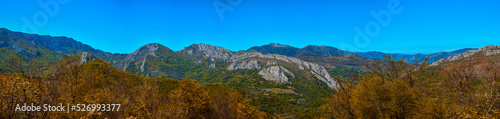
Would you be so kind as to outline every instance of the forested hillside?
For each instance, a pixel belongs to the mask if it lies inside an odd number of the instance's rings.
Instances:
[[[370,70],[368,74],[354,76],[346,78],[338,78],[339,87],[334,91],[334,95],[328,98],[322,99],[327,103],[321,106],[325,114],[323,117],[340,118],[475,118],[500,118],[500,86],[498,82],[500,81],[500,68],[499,59],[494,57],[469,57],[459,62],[450,63],[442,67],[427,67],[426,61],[420,64],[409,64],[387,55],[384,61],[378,61],[371,65],[366,65]]]
[[[140,77],[120,71],[107,63],[99,59],[93,60],[79,66],[80,56],[65,56],[65,58],[60,60],[54,67],[54,74],[47,76],[39,74],[43,67],[37,67],[35,63],[27,65],[29,69],[23,68],[22,62],[18,61],[8,65],[16,71],[9,73],[0,73],[1,85],[0,92],[1,118],[263,118],[269,116],[265,113],[260,111],[249,103],[250,98],[236,90],[219,85],[201,85],[196,83],[191,79],[185,79],[181,81],[161,78],[156,78]],[[45,104],[57,105],[61,102],[87,104],[121,104],[121,111],[101,112],[94,111],[86,112],[30,112],[14,111],[15,105],[24,103]],[[29,62],[36,62],[36,60],[32,60]]]

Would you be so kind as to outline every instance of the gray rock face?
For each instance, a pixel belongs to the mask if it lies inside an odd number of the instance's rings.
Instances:
[[[187,50],[187,54],[190,56],[193,56],[193,50]]]
[[[243,53],[235,55],[234,55],[231,57],[229,59],[230,62],[234,62],[245,59],[255,57],[261,57],[262,54],[261,53],[249,52],[251,53],[247,52],[243,52]]]
[[[201,64],[202,62],[202,61],[196,58],[195,59],[195,60],[197,64]]]
[[[287,76],[283,73],[286,72],[281,67],[277,66],[271,66],[266,68],[265,68],[258,72],[258,74],[262,76],[263,78],[267,80],[272,81],[279,83],[290,83]],[[285,69],[288,73],[289,71]]]
[[[290,46],[277,43],[270,43],[269,45],[273,47],[290,47]]]
[[[476,50],[469,50],[463,53],[453,56],[452,56],[438,60],[439,61],[434,62],[428,66],[436,66],[445,62],[450,62],[462,59],[469,57],[470,57],[479,53],[481,53],[486,56],[491,56],[500,54],[500,46],[493,45],[489,45],[489,46],[482,47]]]
[[[500,54],[500,46],[490,45],[488,46],[482,47],[477,50],[484,52],[483,53],[485,54],[483,55],[490,56],[496,55]]]
[[[277,65],[276,61],[272,60],[274,61],[268,61],[266,65],[267,66],[273,65]]]
[[[81,55],[81,59],[79,65],[81,65],[87,62],[91,61],[95,59],[95,56],[88,52],[83,52]]]
[[[284,61],[289,63],[290,61],[288,59],[289,57],[283,55],[269,54],[263,54],[256,52],[242,52],[244,53],[233,55],[233,56],[229,58],[230,59],[228,60],[233,62],[249,58],[257,57],[261,58],[274,59]]]
[[[135,51],[127,57],[127,58],[124,63],[123,67],[123,71],[127,71],[126,70],[130,62],[138,58],[144,57],[141,67],[141,71],[144,71],[144,67],[145,61],[147,57],[148,54],[152,54],[151,55],[156,57],[156,54],[154,52],[159,48],[159,44],[157,43],[151,43],[153,44],[148,44],[142,47]]]
[[[214,69],[216,69],[216,64],[214,63],[210,65],[209,68]]]
[[[282,71],[289,75],[293,77],[291,78],[295,78],[294,74],[290,72],[290,71],[285,68],[281,66],[278,66],[282,69],[280,70],[284,70]]]
[[[288,82],[288,78],[284,77],[283,71],[294,78],[296,77],[290,71],[285,68],[280,66],[275,65],[280,65],[275,62],[278,60],[283,61],[288,63],[292,63],[296,65],[298,69],[303,70],[308,70],[318,79],[322,81],[327,84],[331,88],[336,88],[336,83],[323,66],[313,63],[307,62],[297,58],[284,56],[285,55],[267,54],[263,54],[256,52],[242,52],[244,53],[235,54],[227,60],[233,62],[228,68],[228,70],[242,69],[246,69],[249,63],[245,63],[244,65],[239,65],[235,62],[246,59],[251,58],[262,58],[271,59],[271,61],[267,62],[266,66],[270,66],[263,69],[258,73],[265,79],[279,82]],[[246,68],[239,68],[239,66],[244,67]],[[253,69],[257,67],[252,67]],[[283,73],[283,75],[281,74],[279,73]]]
[[[146,56],[142,62],[141,67],[140,65],[141,72],[144,72],[145,62],[147,58],[147,54]]]
[[[199,43],[201,44],[194,44],[188,47],[186,47],[182,50],[179,52],[181,52],[188,55],[189,56],[194,56],[199,55],[204,56],[210,58],[216,58],[225,60],[230,58],[231,57],[233,53],[229,50],[226,49],[222,47],[212,46],[207,44],[203,44]]]
[[[0,45],[0,47],[9,47],[11,48],[17,52],[18,52],[26,56],[27,56],[31,55],[25,50],[21,48],[20,48],[17,46],[13,44],[6,42],[1,42]]]
[[[234,62],[228,66],[227,70],[231,70],[244,69],[260,69],[260,68],[259,64],[257,60],[251,59],[253,60],[246,62],[248,61],[238,62]]]

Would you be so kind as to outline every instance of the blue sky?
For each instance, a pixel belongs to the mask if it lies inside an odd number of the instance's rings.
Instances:
[[[70,37],[101,50],[118,53],[130,53],[142,46],[149,43],[160,43],[176,51],[195,43],[204,43],[227,48],[234,51],[245,50],[253,46],[258,46],[270,43],[281,43],[301,48],[307,45],[325,45],[353,51],[380,51],[392,53],[432,53],[442,51],[449,51],[462,48],[475,48],[487,45],[500,45],[500,0],[478,0],[474,1],[428,0],[228,0],[234,2],[228,2],[224,0],[0,0],[0,26],[15,31],[20,31],[45,35]],[[390,13],[390,22],[384,22],[385,26],[372,15],[371,11],[378,13]],[[233,10],[224,12],[220,17],[213,2]],[[369,39],[360,38],[360,33],[354,30],[357,26]],[[389,21],[385,15],[380,15],[381,21]],[[24,27],[29,23],[35,28],[36,32],[29,27]],[[390,9],[400,10],[396,14],[388,11]],[[366,32],[366,25],[368,29],[371,33]]]

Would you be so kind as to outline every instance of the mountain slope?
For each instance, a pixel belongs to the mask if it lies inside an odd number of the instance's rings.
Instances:
[[[286,45],[284,45],[277,43],[270,43],[269,45],[257,46],[255,46],[247,50],[249,52],[259,52],[263,54],[276,54],[288,56],[292,56],[292,57],[296,55],[298,50],[300,49]]]
[[[312,56],[318,55],[323,56],[339,56],[350,55],[354,55],[355,53],[338,49],[333,47],[327,46],[321,46],[309,45],[305,47],[300,49],[295,56],[295,57]]]
[[[55,37],[47,35],[42,35],[30,34],[18,32],[14,32],[4,28],[0,28],[0,40],[2,41],[11,43],[28,47],[35,47],[39,45],[59,53],[68,53],[72,51],[72,50],[76,50],[78,53],[85,52],[89,52],[96,53],[103,52],[103,51],[95,49],[88,45],[82,43],[71,38],[63,37]]]
[[[353,52],[345,51],[333,47],[325,46],[319,46],[309,45],[301,49],[287,45],[283,45],[278,43],[271,43],[271,44],[260,46],[255,46],[247,50],[247,52],[259,52],[263,54],[275,54],[284,55],[290,57],[294,57],[313,56],[317,55],[328,56],[336,56],[347,55],[351,55],[355,54]]]
[[[329,96],[329,92],[336,86],[336,83],[325,68],[318,64],[305,61],[298,58],[281,55],[271,54],[264,54],[256,52],[246,52],[242,51],[236,52],[229,52],[224,48],[202,44],[195,44],[177,52],[185,53],[189,57],[197,59],[198,66],[203,66],[186,73],[186,77],[190,77],[195,79],[199,82],[206,84],[219,84],[231,87],[240,87],[247,89],[255,94],[262,95],[276,96],[280,100],[285,100],[284,102],[292,104],[301,108],[308,108],[312,107],[316,108],[313,104],[308,102],[315,102],[322,97]],[[205,50],[197,50],[195,49],[203,46]],[[228,54],[226,55],[210,55],[212,54]],[[216,68],[210,68],[210,66],[216,66]],[[274,110],[279,112],[279,110]]]
[[[202,44],[195,44],[179,52],[187,54],[189,56],[199,59],[209,59],[209,61],[213,62],[217,60],[223,61],[231,63],[227,68],[227,70],[248,69],[260,69],[259,74],[263,77],[268,77],[264,79],[285,83],[288,81],[282,82],[287,79],[283,73],[288,71],[282,67],[277,68],[273,66],[269,69],[264,66],[272,65],[286,65],[284,64],[277,63],[277,61],[283,61],[283,63],[287,63],[291,66],[287,68],[293,69],[306,70],[306,72],[311,72],[311,75],[326,83],[329,87],[334,88],[335,83],[326,71],[325,68],[317,64],[306,62],[297,58],[289,57],[283,55],[265,54],[254,52],[244,52],[232,53],[228,50],[224,48]],[[282,80],[274,80],[276,79],[284,79]],[[297,67],[291,67],[295,65]]]
[[[13,50],[27,56],[31,53],[36,56],[38,55],[43,57],[41,59],[49,61],[58,61],[55,59],[62,57],[62,54],[66,54],[71,53],[75,50],[77,54],[84,52],[88,52],[92,53],[105,61],[107,61],[117,68],[121,68],[122,66],[121,64],[127,55],[128,54],[111,53],[92,48],[91,46],[82,43],[71,38],[63,37],[55,37],[47,35],[27,34],[28,33],[15,32],[4,28],[0,28],[0,47],[7,52],[6,50]]]
[[[302,59],[306,61],[317,63],[328,68],[335,68],[338,66],[348,67],[363,68],[365,67],[365,64],[370,64],[376,61],[378,59],[373,59],[362,57],[360,57],[349,55],[345,56],[311,56],[299,57]]]
[[[216,59],[225,59],[229,58],[233,55],[232,51],[226,49],[226,48],[214,46],[211,46],[207,44],[203,44],[202,43],[198,44],[193,44],[190,46],[184,48],[183,50],[179,51],[181,53],[187,56],[199,58],[197,59],[209,59],[212,61],[214,61]]]
[[[321,65],[304,61],[298,58],[272,54],[263,54],[255,52],[232,52],[224,48],[205,44],[194,44],[185,48],[180,51],[174,52],[166,47],[156,44],[148,44],[140,48],[128,56],[125,62],[123,71],[140,76],[155,77],[160,77],[177,79],[188,78],[194,79],[198,82],[205,85],[218,84],[234,88],[241,88],[247,91],[251,95],[259,97],[263,95],[276,98],[272,100],[288,105],[286,109],[306,108],[315,107],[310,102],[314,102],[321,98],[329,96],[331,89],[335,87],[336,83],[325,68]],[[265,101],[258,104],[260,105],[270,105],[269,99],[257,99],[254,101]],[[280,113],[289,113],[283,109],[278,110],[268,110],[265,112]],[[281,92],[286,91],[286,93]]]
[[[467,50],[467,51],[456,55],[441,59],[437,61],[430,64],[430,66],[434,66],[443,65],[450,63],[457,62],[464,60],[468,58],[476,58],[487,57],[491,57],[495,59],[495,61],[500,61],[500,46],[494,45],[488,45],[490,46],[485,46],[475,50]]]
[[[122,70],[130,73],[142,76],[155,77],[161,77],[177,79],[181,79],[185,78],[184,76],[184,72],[189,70],[196,65],[195,61],[179,53],[175,52],[168,48],[160,44],[156,43],[151,43],[153,44],[148,44],[138,49],[129,55],[124,62]]]
[[[309,45],[305,47],[299,49],[291,46],[279,44],[272,43],[268,45],[259,46],[255,46],[247,50],[247,52],[259,52],[263,54],[276,54],[283,55],[291,57],[317,56],[342,56],[351,55],[368,58],[377,59],[383,59],[383,56],[390,53],[385,53],[376,51],[362,52],[355,52],[342,50],[334,47],[326,46],[321,46]],[[471,48],[466,48],[448,52],[441,52],[430,54],[429,55],[428,63],[431,63],[440,59],[462,53],[470,49]],[[417,61],[421,62],[428,56],[425,54],[417,54],[413,55],[403,54],[396,54],[398,59],[402,59],[405,61],[411,63]],[[275,50],[279,48],[281,50]]]

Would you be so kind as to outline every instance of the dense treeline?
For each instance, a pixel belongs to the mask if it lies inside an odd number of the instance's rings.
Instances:
[[[471,57],[458,62],[451,63],[442,67],[434,67],[428,68],[425,61],[420,64],[415,63],[409,64],[401,60],[395,60],[390,55],[385,57],[385,61],[379,61],[367,66],[370,69],[368,74],[360,75],[354,75],[348,78],[336,78],[338,83],[338,87],[332,96],[323,100],[328,103],[321,106],[324,113],[323,117],[338,118],[445,118],[500,118],[500,65],[498,61],[490,57],[474,58]]]
[[[51,69],[55,69],[48,76],[43,75],[40,71],[47,67],[41,67],[37,65],[36,60],[28,61],[28,64],[23,64],[25,60],[19,60],[14,57],[9,64],[10,69],[14,71],[10,73],[0,73],[0,80],[1,84],[0,91],[0,108],[1,106],[0,118],[232,118],[265,118],[267,115],[248,103],[251,100],[237,91],[224,86],[216,85],[201,86],[190,79],[186,79],[181,81],[161,78],[150,78],[137,76],[120,71],[102,60],[98,59],[79,65],[80,57],[76,55],[70,55],[61,60]],[[17,104],[23,105],[24,103],[38,105],[48,104],[55,105],[59,105],[59,103],[82,104],[121,104],[120,110],[104,112],[94,111],[78,112],[70,111],[70,113],[64,112],[26,112],[13,110]]]

